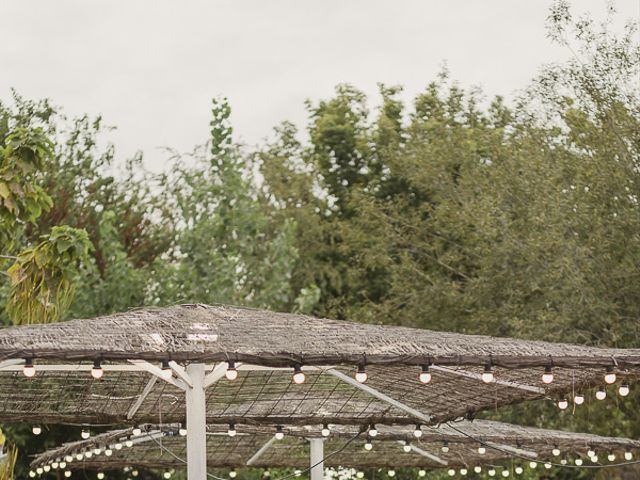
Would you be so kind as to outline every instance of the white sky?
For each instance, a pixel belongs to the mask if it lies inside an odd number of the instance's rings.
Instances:
[[[550,0],[249,0],[169,1],[3,0],[0,4],[0,99],[9,101],[11,86],[30,99],[48,97],[70,114],[102,114],[108,124],[119,127],[111,136],[121,159],[143,149],[148,167],[159,171],[168,156],[157,147],[168,146],[185,152],[207,139],[211,97],[226,94],[232,103],[234,128],[241,139],[252,144],[269,135],[273,126],[286,118],[302,126],[306,117],[303,100],[329,97],[336,83],[349,82],[375,97],[377,82],[404,85],[407,99],[411,99],[431,81],[446,60],[453,78],[463,86],[480,85],[486,93],[510,95],[527,84],[543,63],[563,59],[569,53],[549,44],[544,28]],[[605,0],[575,0],[576,12],[590,12],[598,19],[605,14]],[[618,16],[628,19],[640,16],[640,0],[617,0]]]

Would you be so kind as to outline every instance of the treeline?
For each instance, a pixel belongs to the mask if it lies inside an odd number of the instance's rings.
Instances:
[[[487,101],[478,91],[461,89],[443,73],[407,106],[400,99],[401,87],[380,86],[380,107],[370,112],[366,96],[351,85],[339,85],[332,98],[307,104],[309,119],[304,138],[292,123],[279,124],[269,141],[255,149],[234,141],[230,105],[223,99],[213,101],[210,138],[190,155],[171,158],[165,174],[153,175],[144,170],[141,156],[116,166],[113,146],[103,147],[108,131],[99,118],[68,119],[47,101],[29,101],[16,96],[11,104],[0,104],[0,243],[5,280],[0,290],[4,324],[44,322],[99,315],[141,306],[196,302],[240,304],[375,323],[386,323],[453,331],[637,348],[640,335],[640,81],[640,50],[631,27],[619,38],[583,20],[573,21],[565,4],[557,3],[550,13],[550,34],[556,42],[572,42],[576,56],[565,64],[546,67],[525,93],[508,105],[499,97]],[[639,412],[623,405],[584,409],[569,420],[543,405],[510,413],[520,421],[535,423],[540,414],[550,423],[603,433],[636,436],[640,433]],[[25,451],[43,447],[32,441]]]

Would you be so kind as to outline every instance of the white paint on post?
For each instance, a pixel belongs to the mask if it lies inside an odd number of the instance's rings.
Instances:
[[[324,439],[320,438],[309,438],[310,446],[310,480],[323,480],[324,464],[323,465],[324,455]]]
[[[414,445],[410,445],[411,451],[423,456],[433,461],[441,464],[445,466],[448,466],[448,461],[445,460],[420,448]],[[399,444],[404,446],[406,442],[402,441],[398,441]]]
[[[206,424],[206,401],[204,384],[205,372],[205,364],[191,364],[186,367],[186,372],[190,379],[192,386],[187,386],[186,391],[187,442],[187,476],[188,480],[206,480],[207,476]]]
[[[273,436],[248,460],[247,459],[246,465],[248,466],[252,466],[270,447],[276,440],[275,436]]]

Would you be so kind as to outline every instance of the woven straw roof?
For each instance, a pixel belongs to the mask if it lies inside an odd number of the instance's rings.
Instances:
[[[423,435],[419,440],[413,436],[413,427],[379,427],[379,434],[373,441],[374,449],[368,452],[362,447],[367,435],[353,427],[333,426],[331,435],[325,440],[325,466],[337,466],[363,468],[372,467],[413,467],[440,468],[444,465],[415,452],[404,453],[402,442],[409,439],[411,444],[446,461],[449,467],[482,465],[500,463],[514,458],[514,454],[503,449],[505,445],[539,454],[536,460],[559,460],[552,455],[552,449],[559,448],[564,456],[585,456],[588,449],[592,448],[602,452],[617,452],[620,458],[624,451],[640,448],[640,442],[634,440],[516,426],[503,423],[479,420],[472,422],[463,421],[434,427],[423,427]],[[137,443],[130,448],[115,449],[114,445],[132,435],[131,429],[114,431],[81,441],[68,443],[38,456],[32,463],[33,468],[63,459],[70,454],[74,459],[67,464],[67,469],[118,469],[130,466],[145,468],[181,468],[185,465],[167,451],[182,459],[186,457],[185,438],[178,435],[178,425],[146,425],[141,436],[133,437]],[[221,426],[208,426],[208,467],[244,467],[249,459],[273,437],[273,430],[262,427],[239,426],[236,437],[229,437]],[[294,467],[303,468],[309,466],[309,448],[307,438],[320,437],[321,426],[285,428],[285,439],[274,442],[252,466],[259,467]],[[99,447],[103,450],[110,445],[113,453],[110,457],[102,453],[80,461],[75,460],[76,453]],[[488,451],[482,455],[478,453],[478,446],[486,442]],[[443,454],[441,450],[444,441],[448,442],[449,452]],[[339,450],[347,444],[345,449],[334,455],[330,454]],[[165,432],[164,437],[152,432]],[[491,448],[491,443],[502,447]]]
[[[432,424],[454,419],[496,406],[547,397],[557,398],[570,392],[602,384],[603,367],[617,363],[618,376],[634,382],[640,370],[639,350],[602,349],[569,345],[437,332],[399,327],[369,325],[227,306],[187,305],[162,309],[145,309],[88,320],[74,320],[57,324],[5,328],[0,330],[0,360],[33,357],[41,368],[46,362],[85,365],[100,357],[105,365],[126,364],[128,359],[145,359],[154,363],[167,358],[187,362],[211,362],[230,359],[258,366],[289,367],[283,370],[242,370],[237,381],[220,380],[207,390],[207,422],[212,424],[223,423],[305,425],[326,422],[338,424],[414,424],[416,418],[321,370],[307,372],[307,382],[301,386],[292,383],[290,369],[295,364],[333,366],[352,377],[355,366],[366,358],[369,379],[367,385],[431,417]],[[145,372],[107,371],[101,381],[93,380],[87,371],[39,372],[34,379],[26,379],[19,371],[0,368],[0,421],[24,421],[44,423],[130,424],[184,421],[185,412],[184,393],[161,380],[154,384],[132,418],[126,416],[147,386],[151,375]],[[432,383],[423,386],[417,379],[420,363],[434,362]],[[478,380],[483,368],[490,359],[498,382],[486,384]],[[542,366],[553,363],[555,379],[550,386],[541,383]]]

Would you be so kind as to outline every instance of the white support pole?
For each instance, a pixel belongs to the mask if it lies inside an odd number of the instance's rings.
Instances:
[[[310,446],[310,480],[323,480],[324,470],[324,466],[323,462],[324,456],[324,439],[320,438],[309,438]]]
[[[191,381],[192,386],[187,386],[186,391],[187,442],[187,476],[188,480],[206,480],[207,476],[206,424],[206,401],[204,384],[205,370],[205,364],[191,364],[186,367],[186,371]]]

